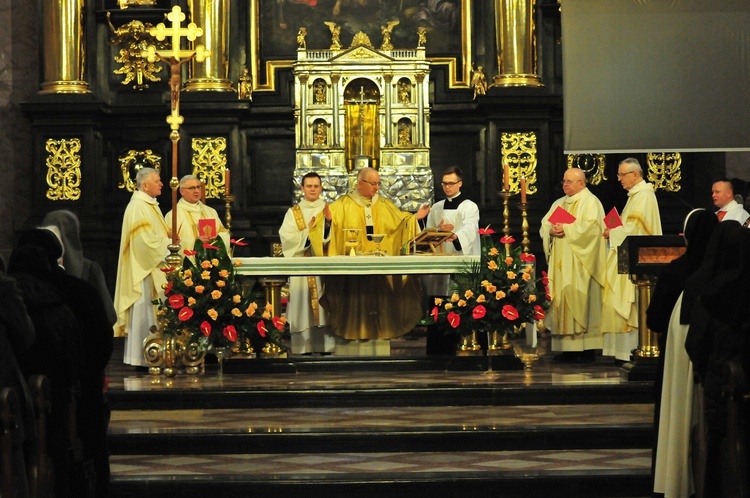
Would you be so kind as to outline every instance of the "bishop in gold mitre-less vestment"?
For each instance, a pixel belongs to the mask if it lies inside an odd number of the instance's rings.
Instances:
[[[326,276],[325,291],[320,304],[330,313],[330,323],[334,334],[345,339],[388,339],[401,336],[410,331],[423,315],[420,279],[399,275]],[[345,247],[346,239],[345,228],[360,228],[358,241],[364,254],[375,251],[377,247],[370,234],[385,234],[380,246],[382,251],[397,258],[402,247],[418,233],[418,219],[424,218],[429,212],[429,206],[423,206],[415,215],[399,210],[393,202],[380,196],[377,192],[379,187],[379,174],[373,168],[364,168],[358,173],[357,191],[343,196],[329,206],[332,214],[331,237],[328,256],[349,255],[349,248]]]

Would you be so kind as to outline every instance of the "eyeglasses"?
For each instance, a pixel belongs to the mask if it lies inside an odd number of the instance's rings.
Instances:
[[[373,187],[380,186],[380,182],[373,182],[369,181],[362,179],[364,180],[359,180],[361,181],[368,184]]]
[[[451,187],[456,185],[461,182],[441,182],[441,185],[445,187],[447,186]]]
[[[199,185],[197,186],[185,187],[181,187],[181,189],[188,190],[196,191],[201,189],[201,186]]]
[[[577,182],[582,180],[563,180],[562,182],[561,180],[561,185],[569,185]]]
[[[628,174],[635,173],[634,169],[633,171],[629,171],[621,174],[621,173],[618,172],[617,174],[617,178],[622,178],[626,175]]]

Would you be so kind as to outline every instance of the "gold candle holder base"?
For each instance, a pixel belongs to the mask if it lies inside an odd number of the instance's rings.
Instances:
[[[512,343],[509,343],[507,330],[502,335],[502,337],[498,331],[494,331],[490,334],[487,354],[490,356],[495,356],[506,355],[513,351]]]
[[[483,354],[481,347],[478,343],[477,340],[476,332],[472,332],[471,334],[462,337],[462,343],[457,347],[456,356],[482,356]]]
[[[231,228],[232,220],[231,210],[232,204],[235,199],[235,195],[224,194],[225,208],[225,225],[228,231],[231,232]]]
[[[268,342],[270,343],[266,343],[262,350],[261,350],[264,358],[287,358],[287,352],[283,351],[278,345]]]

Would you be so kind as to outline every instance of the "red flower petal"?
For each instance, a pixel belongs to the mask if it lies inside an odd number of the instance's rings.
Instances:
[[[260,320],[257,324],[257,329],[261,337],[266,337],[267,330],[265,326],[264,320]]]
[[[246,246],[249,245],[245,242],[244,242],[242,238],[238,239],[232,239],[234,238],[230,239],[230,244],[240,246]]]
[[[503,317],[511,321],[515,320],[519,318],[519,314],[517,309],[513,305],[508,304],[503,307],[501,312]]]
[[[214,245],[208,243],[204,243],[203,246],[204,249],[208,249],[219,250],[220,248]]]
[[[449,312],[447,316],[448,323],[450,324],[453,329],[458,328],[460,324],[461,318],[457,313],[453,312]]]
[[[237,338],[237,332],[234,326],[233,325],[229,325],[225,327],[224,328],[222,332],[222,333],[225,338],[232,342],[236,342]]]
[[[486,228],[481,228],[478,230],[478,234],[481,235],[491,235],[495,233],[496,232],[492,229],[488,227]]]
[[[173,287],[173,282],[169,281],[171,282],[168,282],[164,289],[164,291],[165,295],[169,295]]]
[[[535,255],[531,253],[526,253],[524,252],[520,254],[520,259],[524,262],[535,262]]]
[[[175,270],[175,267],[171,266],[163,266],[162,268],[161,266],[161,271],[165,273],[169,273]]]
[[[207,321],[203,321],[200,325],[200,329],[204,336],[208,337],[211,334],[212,328],[209,322]]]
[[[186,256],[193,256],[197,254],[197,251],[188,249],[184,249],[184,251],[183,251]]]
[[[174,309],[178,309],[183,307],[184,305],[184,296],[180,294],[176,294],[169,296],[168,301],[170,306]]]
[[[285,326],[282,320],[278,317],[273,317],[272,320],[274,327],[278,330],[283,330]]]
[[[478,305],[473,309],[472,313],[472,317],[476,320],[482,319],[486,314],[486,308],[482,305]]]
[[[432,318],[433,316],[434,322],[436,322],[438,321],[439,311],[437,305],[436,307],[434,307],[431,313]]]
[[[192,309],[188,307],[183,307],[178,313],[178,320],[184,322],[188,320],[192,317],[194,313]]]
[[[545,310],[539,305],[535,305],[534,309],[535,317],[536,320],[541,320],[545,318],[546,314]]]
[[[509,236],[503,236],[500,240],[501,243],[504,244],[511,244],[515,243],[515,239],[513,237]]]

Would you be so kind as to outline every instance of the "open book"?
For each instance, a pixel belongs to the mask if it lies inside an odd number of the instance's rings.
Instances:
[[[443,250],[441,244],[454,234],[449,231],[441,231],[437,228],[428,228],[418,234],[404,246],[404,254],[443,254]]]

